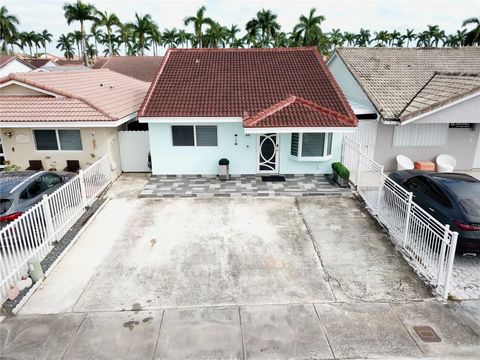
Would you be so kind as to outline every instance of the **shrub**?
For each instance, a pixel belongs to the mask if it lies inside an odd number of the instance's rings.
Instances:
[[[225,158],[223,158],[219,160],[219,165],[229,165],[229,160]]]
[[[342,178],[346,180],[348,180],[350,176],[350,172],[349,171],[343,164],[339,162],[336,162],[332,164],[332,169]]]

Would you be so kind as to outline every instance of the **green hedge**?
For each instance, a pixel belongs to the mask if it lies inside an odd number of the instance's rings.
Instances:
[[[343,164],[339,162],[336,162],[332,164],[332,169],[342,178],[346,180],[348,180],[350,176],[350,172],[349,171]]]

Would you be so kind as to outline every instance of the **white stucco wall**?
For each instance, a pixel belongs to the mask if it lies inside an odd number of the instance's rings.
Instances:
[[[66,166],[66,160],[79,160],[81,168],[85,168],[90,163],[106,154],[110,156],[110,161],[116,165],[116,170],[113,171],[115,175],[121,174],[121,163],[118,142],[117,128],[80,128],[83,151],[40,151],[36,150],[32,130],[31,128],[2,128],[0,135],[2,139],[6,162],[7,160],[23,169],[29,166],[29,160],[41,160],[45,169],[49,169],[52,161],[57,163],[56,170],[63,170]],[[9,137],[4,134],[12,131],[13,136]],[[46,160],[45,156],[50,156],[52,160]],[[91,157],[92,153],[96,157]],[[55,129],[62,129],[60,127]]]
[[[0,77],[6,76],[11,73],[20,72],[29,72],[33,70],[19,61],[15,59],[14,59],[4,66],[4,67],[0,68]]]

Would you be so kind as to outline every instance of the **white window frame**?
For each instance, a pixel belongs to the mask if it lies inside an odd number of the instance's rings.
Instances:
[[[324,147],[323,152],[324,156],[303,156],[303,137],[304,133],[299,133],[298,145],[298,149],[297,156],[291,154],[292,133],[290,137],[290,157],[295,160],[300,161],[327,161],[333,158],[332,152],[333,148],[333,143],[334,139],[333,138],[334,134],[330,132],[317,132],[325,134]],[[330,154],[324,155],[328,153],[328,135],[331,134],[332,138],[332,148]]]
[[[56,129],[48,128],[37,128],[31,130],[31,134],[35,148],[35,151],[38,152],[43,153],[41,152],[56,153],[60,152],[67,153],[77,153],[82,152],[84,151],[84,147],[83,145],[81,129],[77,128],[54,128]],[[81,150],[62,150],[60,145],[59,130],[75,130],[79,131],[80,135],[80,139],[82,148]],[[55,131],[58,149],[56,150],[39,150],[37,146],[35,134],[34,131],[37,130],[51,130]]]
[[[218,147],[218,126],[215,124],[203,124],[199,125],[187,124],[173,124],[169,127],[171,128],[171,133],[172,147],[177,148],[187,148],[191,147],[206,148],[214,148]],[[180,126],[182,127],[193,126],[193,130],[194,144],[192,145],[174,145],[173,140],[173,127],[175,126]],[[217,145],[197,145],[197,126],[215,126],[216,128],[216,141]]]

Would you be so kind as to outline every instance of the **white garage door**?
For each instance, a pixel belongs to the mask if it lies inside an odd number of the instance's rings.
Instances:
[[[148,153],[150,149],[149,142],[149,131],[118,131],[119,140],[122,169],[125,172],[150,172],[150,168],[148,166]]]

